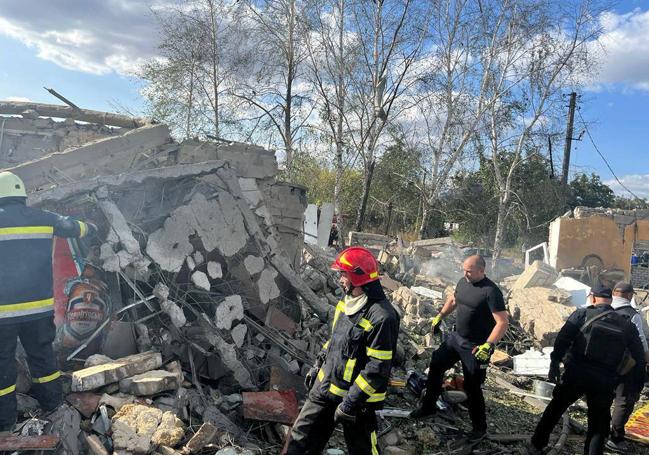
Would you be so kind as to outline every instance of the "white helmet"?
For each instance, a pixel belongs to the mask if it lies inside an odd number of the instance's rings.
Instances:
[[[25,187],[23,182],[18,176],[11,172],[5,171],[0,173],[0,198],[11,197],[27,197]]]

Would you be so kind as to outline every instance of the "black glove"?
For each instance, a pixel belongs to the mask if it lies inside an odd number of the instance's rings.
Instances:
[[[87,226],[87,230],[86,237],[90,237],[97,234],[98,230],[97,225],[91,222],[85,221],[85,225]]]
[[[560,364],[557,362],[552,361],[554,362],[551,362],[548,374],[548,378],[549,382],[556,384],[560,384],[561,377]]]
[[[352,408],[343,402],[337,406],[334,416],[334,422],[337,423],[352,423],[352,424],[356,422],[356,415]]]
[[[316,365],[316,366],[312,367],[307,373],[304,380],[304,384],[307,392],[309,392],[313,386],[316,380],[320,367]]]

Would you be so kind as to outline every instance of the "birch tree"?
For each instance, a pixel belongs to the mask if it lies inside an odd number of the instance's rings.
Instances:
[[[306,55],[304,39],[307,32],[303,18],[305,5],[299,0],[274,0],[248,1],[248,17],[253,25],[256,58],[249,70],[249,77],[240,79],[235,95],[260,114],[255,128],[266,134],[273,132],[279,136],[280,144],[285,154],[285,168],[290,179],[296,143],[312,112],[308,89],[302,82]]]
[[[588,52],[588,45],[597,35],[599,31],[590,1],[561,4],[557,6],[542,0],[508,0],[490,2],[482,7],[502,12],[497,58],[489,61],[488,69],[489,79],[488,91],[493,100],[484,119],[485,132],[483,145],[488,157],[492,161],[498,196],[498,212],[493,250],[494,273],[496,273],[503,246],[505,227],[515,195],[513,188],[513,179],[516,171],[523,161],[534,155],[525,151],[542,149],[533,146],[535,141],[546,141],[546,136],[541,134],[541,128],[556,107],[563,104],[561,96],[568,88],[572,89],[593,64]],[[482,22],[488,24],[490,19],[485,15]]]
[[[428,17],[428,4],[409,0],[375,0],[371,2],[356,0],[353,5],[352,12],[351,27],[358,41],[360,62],[352,77],[347,113],[345,120],[348,129],[351,145],[362,161],[364,176],[355,223],[355,230],[362,230],[378,151],[377,146],[389,122],[398,117],[403,110],[399,103],[408,88],[407,77],[421,53],[425,39],[424,25]]]
[[[218,137],[222,135],[235,136],[239,135],[239,126],[231,120],[234,115],[231,94],[233,81],[241,66],[243,60],[240,43],[245,40],[245,31],[236,27],[237,3],[227,0],[190,0],[181,2],[177,7],[158,12],[156,16],[160,24],[161,40],[159,47],[161,56],[147,63],[141,75],[149,84],[144,93],[149,102],[154,117],[169,123],[177,134],[185,138],[196,136]]]
[[[345,170],[349,165],[348,159],[348,133],[345,119],[348,95],[351,79],[357,59],[356,41],[351,34],[348,26],[349,0],[330,0],[323,2],[313,2],[310,6],[310,32],[307,36],[306,47],[308,52],[309,72],[308,77],[316,92],[316,103],[323,124],[319,130],[326,144],[334,144],[334,165],[335,173],[334,196],[334,210],[337,215],[337,225],[341,238],[344,239],[346,224],[341,212],[342,203],[341,198],[342,181]]]

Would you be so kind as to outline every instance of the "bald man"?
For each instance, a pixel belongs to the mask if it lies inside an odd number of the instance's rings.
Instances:
[[[449,298],[440,312],[432,321],[433,334],[437,331],[442,319],[457,309],[456,328],[433,354],[429,367],[427,389],[419,407],[409,414],[414,418],[421,418],[435,413],[437,400],[440,394],[444,375],[456,362],[461,361],[464,375],[464,389],[468,398],[467,403],[473,428],[468,437],[470,442],[478,442],[485,437],[487,428],[484,396],[481,387],[486,378],[486,371],[491,355],[508,328],[508,317],[502,293],[496,284],[485,275],[485,259],[478,254],[467,258],[463,264],[464,277],[458,282],[453,297]]]

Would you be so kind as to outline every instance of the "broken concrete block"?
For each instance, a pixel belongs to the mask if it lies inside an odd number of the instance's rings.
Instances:
[[[196,265],[195,261],[192,256],[187,256],[186,261],[187,265],[189,270],[192,271],[195,269]]]
[[[518,320],[522,328],[544,346],[549,346],[553,344],[557,334],[569,316],[576,308],[570,305],[571,296],[569,292],[559,289],[553,289],[542,287],[530,287],[512,290],[508,302],[509,310],[513,317]]]
[[[516,281],[512,289],[514,290],[532,287],[551,287],[559,277],[558,272],[553,267],[548,264],[546,264],[539,260],[532,263],[519,277]]]
[[[231,335],[234,342],[237,347],[240,348],[242,347],[245,341],[245,337],[247,332],[247,326],[244,324],[239,324],[231,330]]]
[[[137,404],[126,404],[112,417],[113,443],[116,450],[126,450],[138,454],[145,454],[149,452],[151,448],[151,439],[160,424],[163,414],[161,410],[155,408]]]
[[[151,352],[145,352],[113,361],[109,363],[88,368],[77,371],[72,374],[72,380],[71,389],[76,392],[94,390],[103,386],[117,382],[124,378],[139,374],[158,368],[162,365],[161,353]]]
[[[259,288],[259,296],[262,303],[267,304],[271,300],[278,298],[280,295],[280,291],[275,281],[278,274],[276,270],[271,268],[265,268],[262,272],[257,283]]]
[[[164,370],[153,370],[144,373],[120,380],[119,383],[119,388],[122,393],[132,394],[138,396],[147,396],[156,394],[164,391],[178,389],[181,385],[181,381],[179,381],[178,374]]]
[[[163,413],[160,424],[150,440],[158,446],[164,446],[172,448],[177,446],[185,435],[184,423],[171,412],[168,411]]]
[[[197,271],[192,274],[191,279],[194,284],[199,288],[203,289],[210,292],[211,286],[210,281],[205,273],[201,271]]]
[[[205,446],[213,442],[221,433],[219,429],[209,422],[207,422],[202,424],[200,428],[188,442],[182,450],[183,453],[192,454],[200,452]]]
[[[246,269],[250,274],[251,276],[260,273],[264,269],[265,263],[263,258],[251,255],[248,255],[244,260],[244,265]]]
[[[209,261],[207,265],[207,268],[208,274],[210,278],[215,279],[222,278],[223,274],[222,270],[222,266],[219,262],[213,261]]]
[[[243,319],[244,314],[241,296],[237,295],[226,296],[226,299],[217,306],[215,317],[215,322],[218,329],[230,330],[235,321]]]
[[[113,359],[105,355],[101,354],[93,354],[86,359],[84,363],[84,368],[87,368],[108,363],[113,362]]]
[[[512,363],[512,357],[505,352],[498,349],[496,349],[491,357],[490,363],[496,366],[510,366]]]

